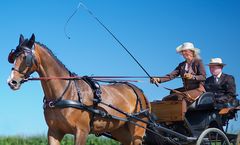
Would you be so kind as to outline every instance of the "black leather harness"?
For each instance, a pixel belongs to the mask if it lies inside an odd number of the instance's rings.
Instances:
[[[108,104],[102,101],[101,96],[101,89],[99,83],[95,80],[89,77],[85,76],[81,78],[91,87],[93,94],[93,104],[92,106],[88,106],[83,103],[80,88],[77,82],[77,80],[69,80],[68,84],[62,94],[58,99],[47,101],[45,96],[44,99],[44,109],[49,108],[53,108],[51,109],[58,108],[74,108],[90,112],[91,114],[90,127],[93,128],[93,123],[96,116],[100,116],[101,117],[110,119],[114,119],[126,122],[130,122],[139,126],[139,125],[130,120],[134,119],[147,123],[149,123],[137,117],[140,115],[143,115],[147,117],[149,116],[149,108],[145,109],[143,109],[142,104],[142,102],[139,97],[138,94],[135,89],[134,85],[127,83],[123,83],[129,86],[133,90],[137,97],[136,102],[136,107],[134,108],[137,108],[139,102],[140,108],[140,112],[139,112],[132,114],[127,113],[116,107],[110,104]],[[67,91],[72,81],[74,81],[76,89],[77,89],[78,100],[68,100],[62,99],[65,94]],[[126,117],[127,118],[123,118],[109,114],[109,113],[99,109],[97,107],[100,103],[113,109],[118,112],[123,113]],[[70,73],[71,76],[76,75]]]

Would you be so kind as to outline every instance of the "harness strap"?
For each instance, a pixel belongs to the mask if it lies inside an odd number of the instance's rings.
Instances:
[[[98,103],[101,102],[101,92],[102,94],[101,89],[99,83],[90,77],[86,76],[83,76],[82,78],[92,89],[94,97],[94,101],[93,99],[94,103],[94,106],[97,106]]]
[[[77,91],[78,99],[78,100],[81,104],[83,101],[81,95],[81,93],[79,85],[77,81],[77,80],[74,79],[75,86]],[[75,74],[72,75],[75,76]]]
[[[23,75],[24,75],[25,78],[28,78],[30,75],[29,70],[25,73],[24,73],[18,69],[13,67],[11,70],[15,71]]]
[[[80,102],[73,100],[61,100],[57,102],[56,102],[54,106],[54,107],[59,108],[67,108],[69,107],[91,112],[93,114],[98,115],[105,118],[114,119],[126,122],[130,120],[123,118],[108,114],[107,112],[97,109],[96,109],[92,106],[87,106]]]
[[[60,96],[59,98],[58,96],[58,98],[54,100],[49,100],[49,102],[46,98],[46,96],[44,96],[43,101],[44,105],[43,106],[44,110],[46,107],[54,108],[56,103],[62,100],[63,97],[69,88],[71,83],[71,80],[68,80],[68,83],[63,92]],[[71,77],[71,72],[69,72],[70,74]]]
[[[139,97],[138,93],[137,93],[134,85],[126,82],[127,83],[123,83],[125,84],[131,88],[132,88],[132,89],[136,95],[137,99],[136,100],[136,109],[137,107],[139,102],[140,106],[140,110],[142,111],[143,109],[142,102]]]
[[[97,81],[95,81],[91,78],[87,76],[83,76],[82,79],[89,85],[92,90],[93,94],[93,109],[97,110],[99,109],[96,109],[98,105],[101,101],[101,92],[102,94],[100,87],[100,86]],[[93,113],[91,114],[90,127],[92,131],[93,129],[93,123],[95,118],[95,114],[97,113]]]

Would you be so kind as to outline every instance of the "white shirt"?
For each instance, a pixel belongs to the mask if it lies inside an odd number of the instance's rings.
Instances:
[[[218,82],[222,74],[222,72],[220,73],[216,76],[214,76],[214,78],[216,81],[217,82]]]

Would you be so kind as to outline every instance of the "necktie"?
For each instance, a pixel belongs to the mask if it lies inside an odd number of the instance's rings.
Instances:
[[[214,81],[216,85],[217,84],[219,83],[219,78],[218,77],[214,77]]]

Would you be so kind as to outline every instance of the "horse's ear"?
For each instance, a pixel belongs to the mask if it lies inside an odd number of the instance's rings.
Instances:
[[[33,48],[32,47],[35,42],[35,35],[33,33],[29,41],[28,40],[28,44],[27,44],[29,48]]]
[[[19,41],[19,45],[23,43],[24,41],[24,37],[21,33],[20,36]]]

